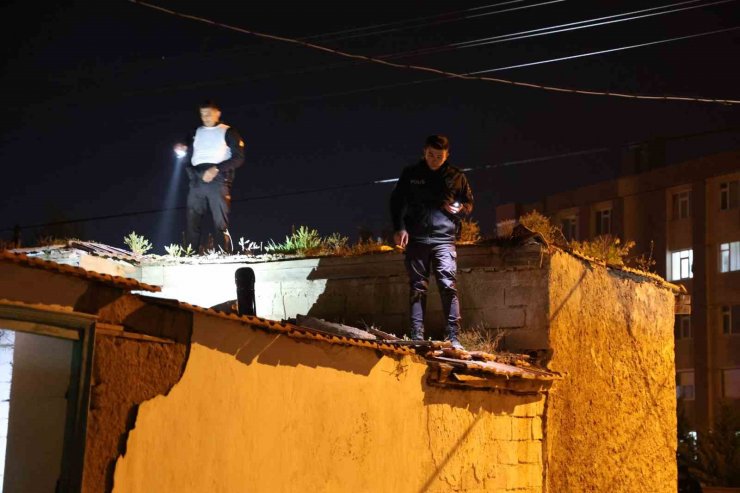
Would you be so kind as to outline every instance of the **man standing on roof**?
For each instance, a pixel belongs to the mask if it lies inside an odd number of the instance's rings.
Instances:
[[[206,209],[210,209],[216,231],[215,239],[218,247],[226,253],[233,253],[233,243],[228,229],[232,186],[236,168],[244,163],[244,142],[236,130],[220,121],[221,113],[220,108],[213,101],[206,101],[198,107],[203,125],[197,128],[193,136],[189,139],[190,145],[179,143],[175,145],[175,152],[179,154],[189,153],[186,169],[189,180],[189,190],[187,201],[186,243],[192,246],[197,252],[202,250],[201,223]]]
[[[429,275],[433,269],[440,293],[446,324],[446,336],[455,349],[463,349],[458,339],[460,325],[460,309],[456,285],[456,256],[455,241],[459,233],[461,216],[470,213],[473,207],[473,195],[464,172],[446,162],[449,155],[449,139],[442,135],[432,135],[427,138],[423,151],[423,159],[417,164],[404,169],[391,195],[390,205],[394,229],[394,242],[405,249],[405,262],[410,284],[410,324],[412,340],[424,340],[424,317]]]

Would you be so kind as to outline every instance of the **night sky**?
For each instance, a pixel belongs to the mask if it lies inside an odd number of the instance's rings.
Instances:
[[[295,45],[266,40],[162,13],[130,1],[63,1],[48,5],[31,2],[5,2],[0,11],[4,26],[1,84],[5,116],[1,124],[0,239],[11,239],[13,225],[21,225],[25,245],[46,234],[73,236],[123,247],[123,236],[135,229],[155,242],[159,254],[163,245],[181,239],[185,210],[123,216],[42,228],[35,225],[184,206],[187,187],[171,148],[198,125],[197,105],[206,98],[220,102],[224,121],[239,130],[246,143],[246,161],[234,181],[231,234],[253,240],[282,239],[293,226],[308,225],[327,235],[336,231],[355,239],[362,228],[380,236],[390,228],[387,203],[392,184],[350,186],[398,176],[402,167],[418,160],[425,136],[436,132],[450,136],[452,164],[473,168],[608,147],[608,152],[514,164],[467,172],[476,198],[475,218],[485,234],[493,231],[497,203],[536,200],[544,195],[616,176],[620,154],[630,142],[736,128],[702,137],[669,141],[670,161],[740,147],[740,106],[685,102],[645,101],[556,93],[478,81],[441,79],[429,74],[359,62]],[[156,5],[250,30],[310,41],[340,50],[374,56],[434,47],[678,3],[671,1],[612,2],[527,0],[500,2],[398,1],[308,2],[208,2],[153,0]],[[571,60],[492,72],[490,76],[562,87],[643,94],[740,99],[740,30]],[[457,72],[470,72],[546,60],[740,26],[740,0],[713,5],[706,2],[685,2],[673,8],[706,5],[696,9],[574,31],[469,48],[441,51],[394,60]],[[330,36],[321,34],[379,25],[384,26]],[[338,189],[299,194],[293,192],[346,186]],[[494,10],[519,9],[491,15]]]

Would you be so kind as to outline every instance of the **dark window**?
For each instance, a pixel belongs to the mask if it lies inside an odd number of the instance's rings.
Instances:
[[[674,335],[676,340],[684,339],[688,339],[692,337],[691,326],[691,319],[689,315],[679,315],[675,317],[674,328]]]
[[[722,333],[726,335],[733,334],[740,334],[740,305],[734,305],[730,306],[723,306],[720,308]]]
[[[611,234],[611,209],[606,209],[602,210],[596,211],[595,224],[595,236]]]
[[[677,193],[673,194],[672,199],[672,211],[673,209],[672,217],[674,220],[690,218],[691,194],[690,190]]]
[[[725,210],[734,209],[738,207],[740,200],[738,186],[740,181],[736,180],[734,181],[724,182],[720,183],[720,209]]]
[[[576,240],[578,235],[577,232],[577,216],[570,216],[562,219],[561,225],[563,234],[567,240]]]

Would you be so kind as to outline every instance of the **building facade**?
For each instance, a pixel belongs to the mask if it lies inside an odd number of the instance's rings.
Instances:
[[[719,403],[725,401],[740,410],[740,152],[735,151],[711,155],[548,196],[539,202],[527,204],[505,204],[497,208],[497,221],[515,219],[526,212],[537,210],[550,218],[553,224],[559,226],[567,240],[585,240],[606,234],[637,242],[630,255],[650,255],[655,261],[654,270],[669,281],[684,285],[691,296],[691,314],[677,314],[675,322],[675,346],[677,394],[692,425],[698,429],[711,426]]]

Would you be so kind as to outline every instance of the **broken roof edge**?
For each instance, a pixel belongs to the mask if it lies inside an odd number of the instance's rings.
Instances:
[[[384,354],[404,356],[417,356],[421,358],[428,364],[438,361],[438,357],[421,354],[411,347],[391,341],[380,340],[376,341],[339,335],[282,321],[274,321],[254,316],[233,314],[210,308],[205,308],[182,301],[142,295],[135,295],[147,302],[168,306],[175,306],[188,311],[231,321],[244,323],[253,328],[270,332],[278,332],[294,339],[312,340],[337,345],[351,346],[378,351]],[[528,368],[486,361],[478,361],[464,360],[449,358],[457,363],[458,368],[466,367],[469,371],[487,374],[498,377],[513,378],[519,378],[528,380],[553,381],[563,377],[559,374],[546,369],[533,366]]]
[[[161,292],[160,287],[142,283],[133,279],[125,277],[104,274],[78,267],[32,257],[22,253],[18,253],[10,250],[0,251],[0,261],[9,262],[25,266],[68,275],[100,283],[130,291],[133,290],[153,292]]]

